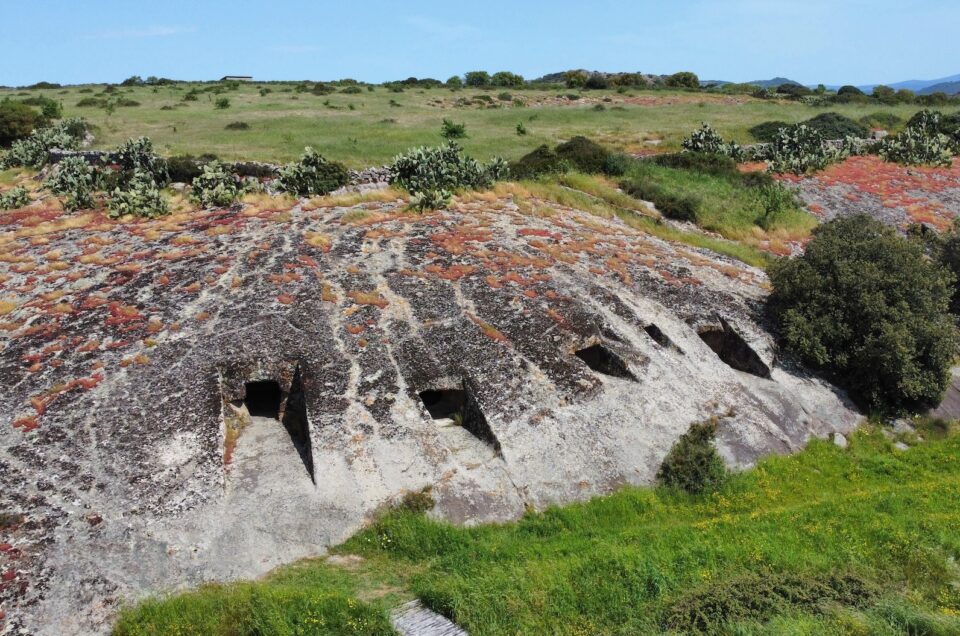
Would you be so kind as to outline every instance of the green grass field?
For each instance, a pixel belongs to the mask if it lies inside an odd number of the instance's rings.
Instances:
[[[99,127],[96,147],[111,148],[130,137],[149,136],[164,155],[214,153],[226,161],[243,159],[282,162],[295,159],[306,145],[314,146],[326,156],[355,168],[386,163],[397,154],[413,146],[442,143],[439,131],[443,118],[465,123],[469,137],[461,142],[469,153],[483,159],[497,154],[513,160],[544,143],[552,145],[577,135],[585,135],[613,148],[632,151],[679,148],[680,141],[705,120],[727,137],[747,144],[753,141],[746,129],[765,120],[801,121],[828,110],[858,119],[873,112],[889,112],[907,120],[920,106],[837,105],[823,110],[793,102],[670,91],[584,91],[580,100],[555,99],[573,91],[523,89],[510,91],[511,96],[530,105],[520,108],[498,98],[499,89],[408,89],[398,94],[380,86],[354,94],[315,95],[309,92],[295,93],[292,84],[270,84],[271,93],[261,96],[256,82],[217,94],[201,92],[196,101],[182,101],[191,88],[204,89],[208,84],[122,88],[112,95],[139,101],[139,106],[117,108],[110,115],[101,107],[76,107],[81,99],[95,97],[104,86],[88,86],[26,91],[0,89],[0,99],[44,95],[62,103],[65,116],[83,116]],[[454,107],[455,101],[487,95],[495,107],[483,106]],[[225,130],[226,125],[239,121],[249,124],[249,130]],[[214,102],[219,96],[230,99],[230,108],[217,110]],[[521,137],[515,130],[521,122],[529,133]],[[646,142],[662,140],[657,147]],[[432,104],[440,99],[446,107]],[[605,110],[594,110],[599,103]]]
[[[122,613],[116,634],[388,634],[387,609],[416,595],[475,634],[631,634],[706,633],[747,635],[816,634],[960,634],[960,462],[960,435],[932,425],[919,431],[927,440],[903,452],[872,426],[856,434],[846,450],[818,440],[797,456],[771,458],[732,479],[719,493],[697,497],[661,490],[631,488],[592,501],[530,514],[516,523],[462,529],[404,510],[393,511],[337,549],[339,565],[316,559],[283,568],[260,582],[208,587],[183,595],[149,601]]]

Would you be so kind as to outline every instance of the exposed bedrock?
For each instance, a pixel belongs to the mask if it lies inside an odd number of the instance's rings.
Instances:
[[[628,484],[649,484],[674,441],[696,420],[718,415],[720,451],[732,466],[748,466],[765,454],[797,451],[812,437],[851,430],[859,417],[831,385],[777,363],[771,338],[757,317],[767,282],[763,272],[695,248],[662,241],[611,220],[541,203],[535,216],[501,200],[463,204],[453,211],[410,216],[397,203],[335,208],[203,212],[144,222],[111,223],[93,215],[85,225],[30,225],[26,217],[6,225],[1,295],[17,303],[4,322],[0,363],[0,508],[22,514],[23,522],[0,530],[0,543],[12,546],[0,559],[17,576],[0,593],[9,626],[52,635],[106,630],[120,600],[208,581],[255,576],[344,540],[375,513],[407,492],[432,487],[437,516],[468,524],[517,518],[527,508],[586,498]]]

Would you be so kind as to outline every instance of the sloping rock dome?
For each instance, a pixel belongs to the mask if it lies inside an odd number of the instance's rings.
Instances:
[[[0,335],[0,509],[17,516],[0,529],[0,570],[16,572],[0,591],[10,622],[42,634],[102,631],[121,599],[206,580],[253,576],[343,540],[381,507],[408,492],[432,486],[436,514],[462,524],[516,518],[526,509],[605,493],[623,484],[650,484],[664,455],[691,423],[712,415],[720,416],[719,447],[730,464],[746,466],[767,453],[799,450],[809,438],[852,429],[858,416],[831,386],[777,362],[770,336],[758,316],[767,284],[764,272],[707,251],[655,238],[623,223],[544,202],[462,201],[449,211],[415,215],[398,202],[339,207],[252,208],[184,213],[154,221],[110,222],[97,212],[67,216],[35,210],[0,216],[0,297],[5,302]]]

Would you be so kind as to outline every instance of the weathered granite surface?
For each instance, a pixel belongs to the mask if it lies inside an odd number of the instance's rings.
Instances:
[[[227,209],[185,213],[153,221],[110,222],[99,211],[65,215],[41,204],[0,217],[0,510],[7,515],[0,529],[0,632],[50,634],[103,633],[121,602],[206,581],[257,576],[282,563],[321,552],[355,532],[378,509],[410,491],[432,486],[439,516],[464,524],[520,517],[526,508],[585,498],[628,484],[649,484],[668,449],[693,421],[718,414],[720,451],[731,464],[744,467],[766,454],[800,450],[810,437],[851,431],[859,417],[833,388],[777,361],[772,340],[758,317],[768,282],[761,271],[705,251],[653,238],[621,223],[538,201],[520,206],[504,199],[457,204],[453,210],[415,216],[398,203],[369,203],[349,208]],[[298,453],[282,429],[258,419],[233,442],[231,423],[248,381],[276,379],[284,393],[284,421],[307,432]],[[418,393],[443,389],[463,391],[463,427],[432,418]],[[577,352],[607,374],[591,370]]]

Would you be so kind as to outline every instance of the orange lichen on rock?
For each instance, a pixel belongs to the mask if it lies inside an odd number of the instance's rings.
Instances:
[[[468,318],[476,324],[487,337],[494,341],[506,343],[508,340],[504,334],[491,325],[475,315],[468,312],[466,314]]]
[[[375,306],[382,309],[390,303],[385,298],[375,291],[371,292],[349,291],[346,295],[359,305],[366,305]]]

